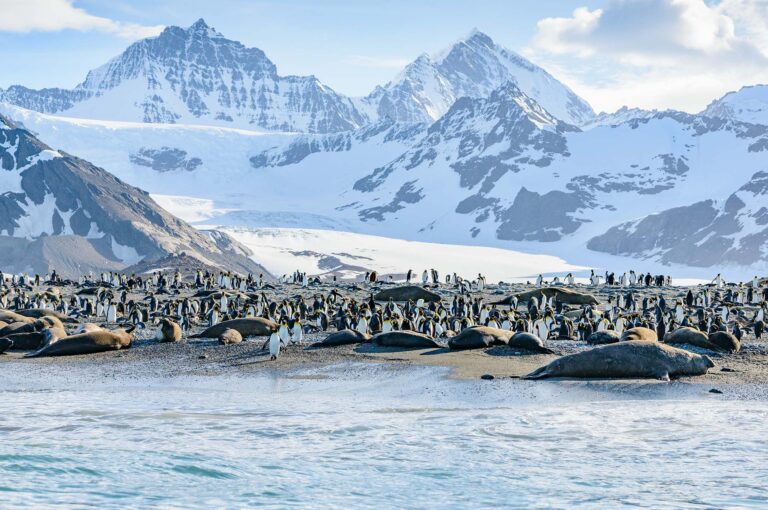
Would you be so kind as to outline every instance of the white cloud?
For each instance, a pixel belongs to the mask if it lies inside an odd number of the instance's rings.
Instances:
[[[745,85],[768,81],[768,3],[763,0],[722,0],[718,3],[707,3],[703,0],[613,0],[601,9],[576,8],[568,18],[548,18],[540,20],[528,55],[564,72],[574,89],[585,96],[597,109],[613,110],[625,104],[647,108],[673,108],[698,112],[715,98]]]
[[[73,6],[73,0],[0,0],[0,31],[22,33],[37,31],[49,32],[70,29],[82,31],[89,31],[94,30],[114,34],[125,39],[136,39],[158,35],[164,27],[160,26],[146,26],[137,24],[120,22],[111,19],[90,14],[83,9]]]

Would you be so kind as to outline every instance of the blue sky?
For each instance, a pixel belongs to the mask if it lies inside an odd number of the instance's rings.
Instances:
[[[155,33],[167,25],[187,26],[202,17],[225,36],[262,49],[277,64],[280,74],[313,74],[341,93],[360,96],[392,78],[406,63],[424,52],[435,53],[477,27],[505,46],[531,58],[571,86],[600,110],[615,109],[622,105],[695,110],[726,91],[758,81],[767,81],[768,21],[768,8],[764,0],[544,0],[398,0],[382,1],[322,0],[247,1],[243,0],[0,0],[0,46],[4,55],[12,57],[13,65],[6,65],[0,79],[0,88],[19,83],[34,88],[55,86],[73,87],[93,68],[116,56],[135,39]]]

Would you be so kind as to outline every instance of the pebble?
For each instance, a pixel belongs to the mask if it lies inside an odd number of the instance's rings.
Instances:
[[[709,393],[717,394],[721,394],[724,393],[720,390],[714,388],[709,390]]]
[[[493,375],[489,374],[485,374],[481,376],[481,379],[486,380],[492,380],[496,378]]]

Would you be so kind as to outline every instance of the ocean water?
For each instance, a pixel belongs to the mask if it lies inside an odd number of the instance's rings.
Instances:
[[[267,376],[77,381],[65,384],[48,380],[5,384],[0,396],[0,508],[46,508],[60,505],[103,508],[231,508],[261,506],[280,508],[575,508],[735,508],[768,506],[768,403],[728,401],[687,394],[678,400],[667,390],[660,398],[635,400],[619,395],[565,392],[551,382],[530,386],[514,381],[450,381],[438,376],[434,369],[373,373],[368,370],[328,380],[322,372],[301,378]]]

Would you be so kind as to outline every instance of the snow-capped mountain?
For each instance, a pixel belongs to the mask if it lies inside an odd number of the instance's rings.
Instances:
[[[487,98],[493,91],[507,82],[513,82],[526,94],[535,100],[558,119],[576,125],[589,121],[594,115],[592,108],[571,90],[544,70],[521,56],[498,45],[487,35],[476,30],[437,56],[422,55],[409,65],[392,81],[382,87],[378,87],[368,96],[358,102],[363,111],[367,111],[370,117],[387,117],[399,122],[432,122],[444,115],[459,97]]]
[[[613,227],[604,234],[589,240],[588,247],[593,250],[638,258],[654,258],[663,262],[707,267],[724,263],[747,266],[768,261],[768,172],[756,172],[748,182],[724,200],[711,199],[684,206],[673,208]]]
[[[701,114],[707,116],[756,124],[768,125],[768,85],[756,85],[744,87],[738,91],[729,92],[719,99],[712,102]]]
[[[599,126],[616,126],[634,120],[651,118],[661,113],[657,110],[646,110],[638,108],[629,108],[625,106],[612,113],[602,112],[598,114],[590,120],[580,125],[581,129],[586,130]],[[675,113],[671,110],[668,110],[668,113]]]
[[[33,90],[14,85],[0,95],[4,101],[32,110],[80,118],[160,123],[189,123],[281,131],[328,133],[353,129],[367,122],[349,99],[341,96],[312,76],[279,76],[276,67],[261,50],[227,39],[200,19],[187,29],[173,26],[167,27],[159,36],[142,40],[131,45],[119,56],[89,73],[84,81],[73,90],[53,89]]]
[[[124,183],[104,170],[65,152],[53,150],[27,131],[18,127],[9,119],[0,115],[0,206],[0,265],[4,270],[46,272],[55,267],[62,275],[75,276],[88,271],[120,269],[139,263],[182,253],[212,267],[225,267],[243,271],[258,271],[263,269],[246,257],[244,249],[225,235],[204,235],[158,206],[146,192]]]
[[[0,104],[2,110],[58,147],[83,156],[107,168],[121,178],[163,196],[162,203],[197,224],[228,226],[230,232],[243,232],[251,227],[323,228],[430,242],[472,244],[560,256],[573,264],[629,267],[631,260],[620,252],[589,243],[619,225],[665,210],[709,200],[725,202],[733,189],[720,189],[724,174],[734,183],[745,183],[768,164],[768,126],[672,111],[660,112],[633,111],[585,130],[563,122],[514,84],[506,83],[485,98],[460,98],[444,116],[430,126],[382,122],[339,134],[267,134],[203,126],[117,123],[60,118]],[[731,264],[752,259],[742,243],[743,254],[709,259],[692,249],[688,259],[643,252],[643,268],[675,263],[691,266]],[[745,236],[752,232],[746,223],[737,228]]]

